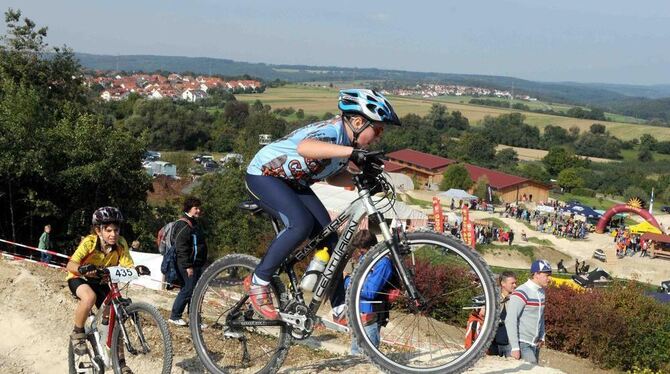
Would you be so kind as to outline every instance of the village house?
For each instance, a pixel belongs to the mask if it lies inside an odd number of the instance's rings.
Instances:
[[[386,155],[389,159],[385,164],[386,172],[402,173],[412,178],[415,182],[415,188],[422,189],[436,189],[443,178],[444,173],[449,165],[457,164],[458,161],[429,154],[410,149],[403,149]],[[504,202],[537,201],[548,201],[549,186],[529,179],[465,163],[464,166],[468,172],[472,181],[477,182],[480,178],[485,177],[496,195]]]

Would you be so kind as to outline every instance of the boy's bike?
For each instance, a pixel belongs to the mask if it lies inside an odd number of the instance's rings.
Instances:
[[[69,374],[84,373],[104,373],[105,369],[113,368],[115,374],[124,374],[120,368],[125,365],[135,373],[171,373],[173,353],[171,336],[164,319],[155,307],[143,302],[133,302],[127,298],[123,298],[118,283],[127,283],[144,275],[150,275],[149,269],[141,265],[135,268],[113,267],[98,269],[91,265],[84,265],[80,272],[84,273],[95,270],[102,282],[109,284],[110,290],[98,311],[88,317],[85,327],[87,338],[87,354],[77,356],[70,341],[68,353]],[[102,316],[109,310],[108,320]]]
[[[401,228],[390,230],[387,221],[395,202],[395,192],[388,175],[383,173],[382,155],[370,152],[359,166],[361,172],[353,178],[359,196],[317,236],[286,258],[272,280],[273,299],[281,320],[267,320],[254,311],[243,286],[243,279],[254,271],[260,259],[245,254],[232,254],[219,259],[208,267],[197,284],[191,301],[190,318],[191,333],[197,353],[205,367],[213,373],[255,372],[274,373],[282,366],[293,339],[301,340],[310,336],[321,319],[317,313],[322,303],[332,292],[353,249],[348,244],[366,215],[369,225],[379,227],[384,240],[367,253],[354,272],[346,297],[348,309],[348,323],[359,346],[372,363],[383,371],[397,373],[447,373],[462,372],[484,355],[494,335],[499,313],[498,292],[490,270],[477,253],[455,239],[433,232],[403,232]],[[294,266],[311,254],[328,235],[339,230],[339,239],[330,259],[316,285],[309,303],[304,298]],[[365,284],[378,262],[387,256],[392,260],[395,274],[382,290],[399,289],[401,296],[391,303],[380,301],[387,295],[365,295]],[[463,348],[471,298],[481,296],[487,316],[477,339],[469,349]],[[363,315],[360,308],[366,303],[390,306],[383,310],[375,309],[386,324],[379,332],[381,344],[374,346],[367,329],[369,313]],[[241,207],[255,214],[263,212],[257,205],[247,202]],[[275,233],[279,233],[280,223],[272,218]]]

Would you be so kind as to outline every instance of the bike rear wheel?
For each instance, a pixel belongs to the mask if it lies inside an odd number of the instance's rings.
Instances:
[[[172,339],[167,326],[165,320],[154,306],[143,302],[137,302],[119,310],[125,309],[125,314],[117,315],[117,324],[112,335],[111,348],[112,365],[115,373],[121,374],[120,361],[124,360],[126,365],[135,373],[156,373],[167,374],[172,371],[172,364],[173,354]],[[128,336],[128,343],[124,338],[119,323],[122,323]]]
[[[274,373],[278,371],[285,359],[291,343],[290,328],[283,323],[272,326],[231,326],[239,322],[263,324],[266,320],[254,311],[248,299],[242,302],[246,295],[243,285],[243,280],[250,275],[259,263],[259,259],[248,255],[232,254],[219,259],[209,266],[198,281],[191,300],[190,313],[190,326],[192,337],[197,354],[206,368],[213,373]],[[286,300],[285,287],[276,277],[271,283],[275,308],[279,308],[279,300]]]
[[[383,242],[368,252],[352,276],[352,283],[347,292],[350,325],[359,348],[383,371],[397,373],[458,373],[467,369],[486,353],[498,325],[500,308],[497,288],[491,271],[476,252],[458,241],[440,234],[427,232],[407,233],[407,248],[400,253],[401,260],[408,271],[409,279],[426,301],[418,305],[409,301],[404,283],[396,276],[392,277],[377,295],[371,297],[364,286],[367,279],[373,276],[375,266],[390,255],[390,251]],[[465,349],[464,344],[468,319],[474,309],[463,309],[473,307],[472,299],[476,296],[482,296],[484,300],[485,317],[478,336],[470,348]],[[386,327],[378,328],[371,326],[367,317],[365,325],[361,313],[372,314],[379,321],[387,321]],[[401,297],[390,303],[384,300],[393,289],[399,289]],[[377,338],[375,334],[379,335],[379,347],[373,343]]]

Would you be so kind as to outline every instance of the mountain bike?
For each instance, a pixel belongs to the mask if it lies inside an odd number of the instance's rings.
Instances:
[[[346,297],[349,326],[361,350],[382,371],[396,373],[446,373],[461,372],[474,364],[488,349],[498,323],[499,313],[498,291],[489,268],[477,253],[456,239],[433,232],[404,232],[401,227],[390,229],[387,220],[394,217],[395,191],[388,175],[383,172],[381,153],[369,153],[353,180],[359,196],[320,233],[285,259],[271,281],[274,302],[280,316],[280,320],[267,320],[255,312],[243,287],[243,279],[254,271],[260,260],[246,254],[233,254],[220,258],[207,268],[196,285],[191,302],[190,319],[191,333],[197,354],[206,368],[213,373],[255,372],[274,373],[282,366],[292,341],[308,338],[323,319],[316,314],[323,301],[327,299],[353,250],[348,244],[366,215],[371,228],[378,225],[384,240],[367,252],[353,273]],[[379,313],[385,313],[388,321],[380,331],[380,345],[373,344],[360,310],[364,303],[377,303],[377,298],[362,297],[362,288],[378,262],[387,256],[392,260],[395,275],[385,289],[399,290],[400,297]],[[308,305],[299,286],[300,282],[294,266],[319,248],[320,241],[339,230],[339,238],[325,269],[317,282]],[[464,339],[473,296],[483,301],[486,317],[479,336],[469,349],[464,349]],[[241,206],[255,215],[263,212],[256,204],[247,202]],[[275,233],[279,234],[280,222],[270,216]]]
[[[82,266],[82,273],[95,270],[100,281],[109,284],[110,290],[102,304],[95,314],[91,313],[86,322],[85,329],[87,344],[87,353],[83,355],[76,355],[71,341],[69,345],[68,362],[69,374],[86,373],[102,374],[106,369],[113,368],[114,373],[121,374],[121,367],[125,365],[135,373],[171,373],[173,353],[171,336],[164,319],[155,307],[143,302],[135,302],[122,296],[118,283],[128,283],[142,275],[150,275],[149,269],[142,265],[135,268],[113,267],[97,269],[91,264]],[[105,316],[107,310],[109,314],[107,319]]]

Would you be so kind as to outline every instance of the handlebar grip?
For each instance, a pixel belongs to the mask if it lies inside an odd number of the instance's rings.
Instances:
[[[137,271],[139,275],[150,275],[151,273],[150,269],[147,266],[143,265],[140,265],[136,266],[136,271]]]
[[[92,264],[84,264],[86,265],[79,266],[78,269],[79,274],[83,275],[89,272],[97,270],[96,266]]]

